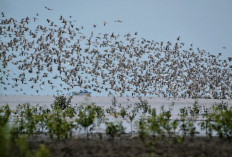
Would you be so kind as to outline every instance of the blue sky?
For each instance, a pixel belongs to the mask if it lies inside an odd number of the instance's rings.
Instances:
[[[216,55],[220,52],[223,56],[225,58],[232,56],[232,0],[149,0],[69,0],[0,0],[0,12],[5,12],[7,17],[13,17],[17,19],[24,18],[27,16],[32,17],[38,12],[41,24],[45,23],[47,18],[57,22],[61,14],[65,17],[72,16],[72,19],[76,20],[77,25],[84,26],[86,33],[93,31],[93,23],[97,25],[97,27],[94,31],[105,33],[106,32],[114,32],[122,34],[138,32],[140,37],[157,41],[175,41],[178,36],[181,36],[181,41],[188,45],[192,44],[196,48],[204,49],[209,52]],[[114,20],[122,20],[122,23],[115,23]],[[52,9],[52,11],[48,11],[45,6]],[[103,26],[105,20],[107,23],[106,27]]]

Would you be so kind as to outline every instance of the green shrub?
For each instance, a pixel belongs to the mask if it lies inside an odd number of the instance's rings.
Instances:
[[[165,111],[163,107],[161,107],[161,112],[158,116],[156,113],[156,109],[152,109],[151,112],[151,116],[148,118],[147,123],[149,127],[149,131],[150,130],[152,135],[160,137],[168,136],[169,137],[176,133],[175,132],[179,124],[177,120],[172,121],[170,118],[171,118],[171,109]]]
[[[10,114],[11,116],[11,111],[9,107],[9,105],[5,105],[5,106],[0,107],[0,127],[5,127],[9,120]]]
[[[63,96],[56,96],[55,99],[54,104],[53,102],[52,108],[59,108],[63,110],[71,106],[71,102],[72,96],[67,97]]]
[[[212,111],[212,107],[211,109],[209,108],[204,107],[203,109],[203,113],[202,116],[204,119],[203,121],[198,124],[200,125],[202,130],[205,130],[205,135],[209,136],[211,139],[213,132],[212,124],[213,118],[213,114],[211,113]]]
[[[14,128],[11,128],[11,129],[6,126],[0,128],[0,157],[18,156],[21,157],[30,157],[34,156],[31,149],[30,151],[30,149],[27,140],[28,142],[27,136],[24,135],[19,137],[20,136],[15,136],[15,132],[16,133]],[[36,151],[35,156],[36,157],[50,157],[51,155],[49,149],[42,145],[41,145],[39,149]]]
[[[77,117],[76,122],[80,125],[86,130],[87,138],[89,138],[89,136],[88,131],[90,126],[94,127],[93,125],[96,120],[98,125],[100,125],[103,121],[104,123],[105,117],[104,111],[101,107],[97,106],[93,103],[91,104],[82,104],[78,109],[78,119]]]
[[[9,151],[10,141],[10,135],[6,126],[4,127],[1,126],[0,129],[0,156],[3,157],[7,156]]]
[[[17,142],[17,146],[19,147],[20,153],[20,157],[31,157],[32,155],[32,153],[29,149],[26,136],[23,136],[19,138]]]
[[[33,136],[40,128],[39,124],[40,120],[38,116],[38,105],[36,106],[31,106],[30,104],[26,103],[25,104],[19,105],[17,106],[16,111],[17,114],[16,123],[17,124],[19,133],[25,133],[29,136]]]
[[[59,139],[68,138],[69,134],[71,137],[72,121],[67,121],[66,118],[65,114],[62,113],[65,111],[59,110],[55,110],[57,111],[53,111],[53,113],[46,115],[46,127],[51,138],[53,138],[53,137],[55,134],[59,141]]]
[[[180,115],[179,113],[180,119],[180,123],[181,121],[180,126],[180,130],[181,130],[184,137],[186,136],[188,131],[186,117],[187,119],[188,113],[188,109],[185,107],[180,109]]]
[[[106,130],[106,134],[112,138],[113,139],[118,136],[119,136],[124,133],[125,129],[122,124],[122,122],[121,122],[117,124],[116,124],[112,122],[106,122],[106,126],[107,126]]]
[[[188,107],[189,112],[191,116],[191,120],[193,118],[198,118],[198,115],[199,117],[201,107],[199,106],[198,101],[195,101],[192,107]]]
[[[40,145],[40,147],[35,153],[35,157],[51,157],[51,153],[49,149],[45,146],[44,145]]]
[[[230,140],[232,139],[232,107],[228,108],[223,108],[219,106],[220,107],[213,107],[212,117],[214,122],[211,122],[212,128],[216,132],[220,139],[221,138],[226,138]]]
[[[146,120],[142,119],[140,119],[139,124],[139,136],[143,143],[145,144],[145,142],[149,139],[150,135],[148,125]]]

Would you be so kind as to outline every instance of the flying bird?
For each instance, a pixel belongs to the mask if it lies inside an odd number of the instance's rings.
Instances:
[[[48,8],[46,5],[45,8],[50,11],[54,9]]]
[[[124,21],[120,20],[116,20],[113,22],[119,22],[120,23]]]

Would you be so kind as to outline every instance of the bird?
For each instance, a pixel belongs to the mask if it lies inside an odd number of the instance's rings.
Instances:
[[[78,89],[85,89],[97,93],[105,93],[109,96],[152,96],[169,97],[196,98],[200,97],[205,98],[209,97],[216,98],[232,98],[231,83],[232,57],[223,60],[221,52],[216,56],[199,48],[195,49],[191,44],[189,48],[184,42],[179,43],[180,35],[176,42],[166,41],[156,41],[138,37],[138,32],[132,33],[118,34],[114,32],[108,33],[97,33],[93,31],[89,34],[85,32],[84,26],[77,26],[71,18],[65,18],[62,14],[58,21],[46,18],[44,24],[37,24],[34,18],[27,17],[23,18],[18,21],[13,18],[7,18],[1,21],[0,27],[2,34],[0,46],[0,63],[2,67],[0,70],[1,77],[0,82],[3,87],[4,91],[15,89],[16,93],[26,93],[27,86],[38,95],[43,90],[50,88],[53,92],[70,91]],[[11,72],[11,66],[18,70]],[[39,14],[37,14],[35,19],[39,18]],[[114,22],[122,22],[119,19]],[[97,24],[93,24],[94,29]]]
[[[54,9],[48,8],[46,5],[45,8],[46,9],[50,11]]]
[[[119,22],[120,23],[124,21],[120,20],[116,20],[113,22]]]

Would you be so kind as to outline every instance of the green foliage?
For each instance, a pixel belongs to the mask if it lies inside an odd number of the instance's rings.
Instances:
[[[137,114],[137,108],[133,108],[131,112],[129,113],[127,113],[127,117],[128,117],[131,124],[131,134],[132,132],[133,124],[133,120],[134,120]]]
[[[52,113],[46,116],[46,126],[48,130],[48,132],[51,138],[53,138],[53,135],[57,135],[55,136],[59,139],[57,140],[64,138],[68,138],[70,132],[72,128],[72,121],[67,121],[65,116],[63,116],[62,111],[59,111]]]
[[[56,95],[55,100],[52,106],[54,108],[59,108],[63,110],[71,106],[71,102],[72,96],[68,97],[62,96],[57,96]]]
[[[212,113],[211,113],[213,121],[213,122],[210,123],[212,127],[213,130],[216,131],[218,136],[223,139],[226,138],[230,140],[232,139],[232,107],[228,108],[227,106],[223,106],[223,103],[222,106],[214,106],[212,109]]]
[[[171,122],[171,126],[173,130],[173,134],[175,135],[176,133],[176,129],[177,129],[179,125],[179,121],[178,120],[174,120]]]
[[[0,130],[0,156],[3,157],[7,156],[9,151],[10,139],[10,135],[7,127],[6,126],[2,127],[1,125]]]
[[[119,136],[124,133],[125,129],[122,124],[122,122],[121,122],[117,124],[116,124],[112,122],[106,122],[106,126],[107,126],[106,130],[106,134],[112,138],[113,139],[117,136]]]
[[[73,125],[72,119],[75,115],[75,109],[70,106],[68,107],[66,106],[65,108],[57,104],[62,104],[64,103],[59,103],[57,102],[61,102],[65,99],[58,98],[54,104],[56,105],[52,107],[52,110],[48,109],[48,108],[37,105],[35,106],[31,106],[31,105],[27,103],[22,105],[18,105],[16,111],[16,125],[17,123],[19,133],[25,133],[29,136],[35,135],[34,134],[44,130],[44,129],[48,131],[49,135],[53,138],[54,136],[52,135],[56,135],[57,139],[66,138],[71,135],[72,123]],[[69,99],[66,103],[66,104],[70,103]]]
[[[142,99],[141,97],[138,98],[139,100],[140,101],[133,104],[128,104],[123,106],[120,104],[118,104],[117,100],[114,96],[112,100],[112,104],[108,109],[107,107],[106,112],[112,115],[116,118],[122,117],[124,119],[128,119],[130,121],[131,127],[131,134],[133,130],[133,123],[135,119],[138,114],[138,113],[142,113],[143,116],[147,115],[146,114],[151,112],[151,108],[147,101]]]
[[[123,118],[125,118],[127,114],[126,108],[124,107],[122,107],[120,111],[120,116]]]
[[[174,139],[174,143],[181,144],[184,142],[185,137],[183,136],[179,136]]]
[[[150,135],[148,125],[146,121],[147,120],[141,119],[140,118],[139,125],[139,136],[143,143],[144,143],[149,139]]]
[[[28,148],[27,140],[26,136],[19,137],[18,134],[16,137],[15,133],[16,133],[14,128],[9,128],[7,125],[3,127],[0,127],[0,156],[2,157],[11,156],[15,155],[12,152],[13,149],[19,149],[20,154],[18,154],[18,156],[25,157],[31,157],[31,153]]]
[[[131,125],[131,132],[136,119],[141,114],[140,121],[138,121],[139,130],[139,134],[143,142],[150,137],[154,137],[157,139],[163,139],[163,137],[177,137],[175,141],[178,143],[188,136],[193,138],[198,132],[195,127],[197,124],[201,126],[201,131],[205,131],[205,134],[210,137],[217,135],[219,138],[231,140],[232,138],[232,107],[228,108],[228,104],[224,103],[216,104],[211,107],[200,107],[197,101],[190,107],[184,107],[179,110],[179,119],[173,119],[171,114],[172,108],[166,110],[162,106],[159,114],[158,115],[155,108],[151,109],[146,100],[139,98],[139,102],[132,104],[127,104],[123,106],[117,103],[116,98],[112,98],[112,106],[106,109],[106,112],[111,114],[116,118],[122,118],[128,120]],[[11,111],[8,105],[0,107],[0,129],[1,134],[0,145],[6,144],[1,147],[7,150],[10,147],[8,143],[16,143],[18,138],[23,134],[28,136],[32,136],[35,134],[47,131],[51,138],[55,137],[59,140],[65,138],[72,137],[72,129],[81,128],[85,128],[87,135],[87,139],[89,136],[89,131],[92,131],[95,127],[100,125],[105,122],[105,112],[103,108],[94,104],[83,104],[78,107],[71,107],[71,98],[68,100],[64,97],[56,99],[51,109],[46,107],[37,105],[33,106],[27,103],[17,106],[15,112]],[[107,125],[106,134],[112,138],[122,133],[124,129],[121,124],[116,124],[112,122],[107,122],[106,127]],[[16,113],[12,117],[13,121],[12,124],[16,126],[14,129],[10,129],[10,133],[5,133],[9,119],[12,114],[10,113]],[[3,149],[0,149],[1,153],[4,155]],[[26,147],[21,149],[26,151]],[[65,105],[58,105],[60,104],[67,104]]]
[[[148,105],[148,101],[147,100],[143,100],[142,97],[138,97],[139,101],[138,104],[137,102],[135,106],[139,109],[137,110],[142,110],[143,115],[144,114],[147,113],[151,113],[151,107],[152,106]]]
[[[231,140],[232,138],[232,123],[231,119],[232,115],[232,107],[228,108],[228,104],[221,102],[223,103],[217,104],[216,104],[210,108],[204,108],[204,111],[203,116],[205,120],[200,123],[201,128],[205,130],[207,135],[210,137],[214,136],[213,135],[213,133],[217,133],[215,134],[218,135],[219,138],[223,139],[227,138],[225,139]]]
[[[198,101],[195,101],[192,107],[188,107],[189,112],[191,116],[191,118],[198,118],[198,117],[200,113],[201,108],[198,103]]]
[[[182,131],[183,137],[186,137],[188,134],[192,139],[198,132],[196,130],[196,128],[194,124],[196,122],[192,119],[193,117],[193,116],[197,117],[200,111],[197,105],[196,101],[193,106],[193,108],[187,108],[189,109],[185,108],[186,107],[180,109],[180,130]],[[192,118],[188,118],[188,113],[190,113],[191,117]]]
[[[19,148],[20,152],[20,157],[31,157],[32,155],[31,151],[29,149],[26,136],[23,136],[19,138],[17,142],[17,144]]]
[[[82,104],[82,105],[78,107],[78,119],[77,117],[76,122],[80,125],[85,129],[87,134],[87,139],[88,137],[88,129],[91,125],[93,127],[94,122],[96,121],[99,126],[103,121],[104,123],[105,117],[104,111],[100,106],[96,106],[93,102],[92,104]]]
[[[211,110],[208,108],[204,107],[202,116],[204,119],[203,121],[198,124],[200,125],[202,130],[205,130],[205,134],[211,138],[212,136],[213,131],[212,126],[211,120],[212,122],[213,120],[213,114],[211,114]]]
[[[35,153],[35,157],[51,157],[51,153],[49,149],[45,146],[44,145],[40,145],[40,147]]]
[[[59,139],[62,139],[67,138],[72,136],[72,132],[71,131],[74,125],[73,124],[73,118],[74,118],[76,113],[75,108],[71,106],[71,102],[72,96],[71,96],[67,98],[64,96],[56,96],[53,104],[51,112],[47,112],[44,116],[45,118],[44,120],[46,125],[46,129],[48,129],[48,132],[51,138],[53,138],[55,134],[59,141]]]
[[[3,157],[16,156],[16,155],[20,157],[31,157],[35,155],[35,157],[50,157],[51,155],[49,149],[44,146],[42,146],[37,150],[35,154],[34,155],[32,150],[30,150],[27,140],[28,142],[27,136],[23,135],[19,137],[20,136],[15,136],[15,132],[16,133],[14,128],[10,128],[6,126],[4,127],[0,127],[0,156]],[[18,150],[19,152],[16,151],[14,150]],[[16,154],[15,154],[16,152],[18,153]]]
[[[9,105],[5,105],[5,106],[0,107],[0,127],[5,127],[9,120],[10,114],[11,116],[11,111],[9,107]]]
[[[181,125],[180,126],[180,130],[181,130],[184,137],[187,135],[188,128],[186,127],[188,126],[187,123],[186,119],[188,115],[188,111],[187,108],[183,107],[185,108],[181,108],[180,111],[180,115],[179,113]]]
[[[26,103],[21,105],[20,104],[17,106],[16,111],[17,114],[16,123],[18,126],[18,131],[21,133],[25,133],[29,135],[27,136],[31,136],[34,135],[35,132],[38,132],[39,127],[38,126],[40,119],[39,119],[40,117],[38,113],[38,105],[36,106],[31,106],[30,104]]]
[[[179,123],[178,122],[177,120],[172,121],[170,118],[171,118],[171,111],[170,109],[166,111],[165,111],[163,107],[161,107],[161,112],[158,116],[156,113],[156,111],[154,108],[151,113],[153,114],[151,116],[147,121],[150,131],[151,130],[152,135],[164,137],[165,136],[172,137],[170,136],[174,135]]]
[[[106,109],[106,113],[113,115],[115,118],[118,118],[120,114],[123,118],[124,118],[126,114],[124,111],[126,111],[124,107],[122,110],[122,113],[121,111],[119,115],[115,107],[111,106],[110,107]]]
[[[142,141],[147,145],[154,145],[156,142],[152,140],[155,136],[155,140],[159,140],[163,141],[163,139],[166,139],[171,137],[175,137],[173,141],[173,142],[178,143],[182,143],[185,137],[189,136],[193,138],[197,132],[196,130],[195,123],[193,117],[195,118],[199,116],[201,109],[197,102],[195,102],[192,107],[188,107],[188,108],[185,107],[180,109],[179,115],[180,119],[171,119],[172,115],[171,116],[172,107],[171,107],[167,110],[164,109],[164,106],[161,107],[161,111],[158,115],[155,108],[154,108],[150,110],[150,114],[149,118],[145,119],[141,119],[139,122],[139,134]],[[178,129],[182,132],[181,136],[177,134],[177,129]],[[188,117],[190,112],[190,114],[191,118]]]
[[[76,112],[75,109],[76,108],[70,107],[69,107],[64,110],[63,111],[63,116],[66,117],[72,118],[75,117]]]

